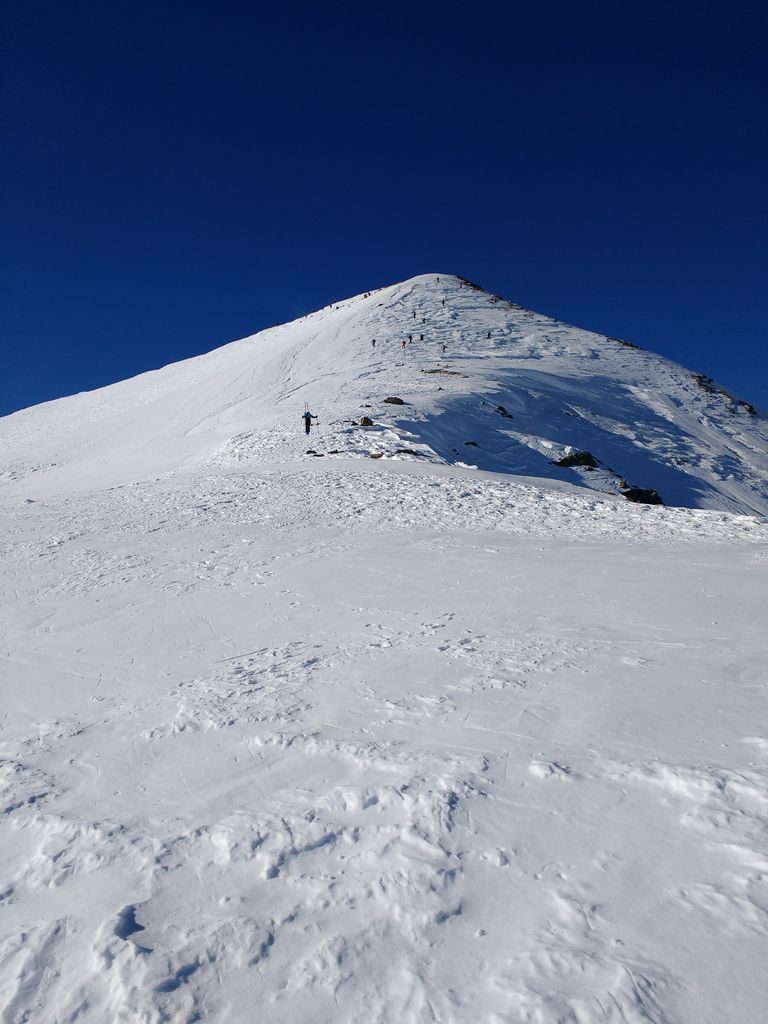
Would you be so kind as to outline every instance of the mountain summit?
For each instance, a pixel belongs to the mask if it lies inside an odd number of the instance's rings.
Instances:
[[[766,512],[765,422],[751,408],[668,360],[520,308],[455,277],[433,274],[344,301],[199,357],[93,392],[24,410],[0,421],[0,746],[0,1000],[2,1020],[90,1024],[112,1021],[302,1024],[475,1024],[479,1021],[764,1024],[768,947],[768,712],[763,684],[768,651],[764,618],[768,531]]]
[[[429,274],[328,305],[314,313],[198,356],[105,388],[27,409],[1,420],[0,433],[5,453],[0,478],[8,493],[29,497],[134,481],[189,466],[277,462],[320,456],[331,459],[370,457],[438,463],[459,463],[486,471],[553,479],[608,493],[688,507],[768,515],[768,428],[756,410],[698,373],[625,342],[570,326],[491,294],[459,276]],[[300,421],[305,402],[321,418],[308,447]],[[373,422],[361,427],[361,415]]]

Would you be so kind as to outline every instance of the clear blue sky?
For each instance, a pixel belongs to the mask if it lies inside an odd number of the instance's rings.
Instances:
[[[768,408],[768,358],[765,347],[767,257],[766,4],[753,3],[426,3],[365,4],[72,2],[6,0],[2,32],[2,266],[0,413],[101,385],[198,353],[348,295],[429,271],[460,273],[522,304],[604,333],[624,337],[704,372],[764,409]]]

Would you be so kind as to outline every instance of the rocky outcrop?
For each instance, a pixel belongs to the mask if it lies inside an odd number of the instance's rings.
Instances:
[[[588,451],[576,451],[556,460],[552,460],[552,464],[563,468],[584,467],[593,469],[599,466],[598,460]]]
[[[636,487],[628,487],[621,492],[626,499],[633,502],[657,505],[662,505],[664,504],[659,494],[655,490]]]

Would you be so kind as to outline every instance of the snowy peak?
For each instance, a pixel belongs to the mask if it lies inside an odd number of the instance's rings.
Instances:
[[[764,421],[748,403],[735,399],[704,376],[630,344],[577,328],[524,308],[454,275],[430,274],[329,304],[316,312],[199,356],[103,389],[25,410],[1,421],[0,432],[7,453],[0,480],[7,495],[34,497],[69,489],[109,486],[204,464],[221,467],[316,458],[377,458],[461,464],[481,470],[544,478],[618,496],[656,492],[666,504],[768,515],[768,438]],[[306,403],[319,418],[308,445],[300,417]]]

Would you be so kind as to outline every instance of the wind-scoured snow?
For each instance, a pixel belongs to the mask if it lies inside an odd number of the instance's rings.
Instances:
[[[768,1001],[768,748],[765,615],[768,556],[765,421],[750,407],[659,357],[516,308],[451,277],[429,275],[341,303],[205,355],[98,391],[28,409],[0,421],[0,663],[3,698],[0,739],[0,1017],[6,1022],[391,1022],[759,1024]],[[666,505],[631,504],[620,482],[659,491]],[[559,468],[553,461],[575,451],[591,451],[598,467]],[[306,401],[320,421],[307,438],[299,420]]]

